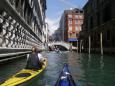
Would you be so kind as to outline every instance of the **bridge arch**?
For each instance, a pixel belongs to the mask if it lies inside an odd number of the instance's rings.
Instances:
[[[50,47],[55,46],[60,46],[65,47],[68,51],[70,48],[70,44],[69,44],[65,42],[52,42],[48,43],[49,48]]]

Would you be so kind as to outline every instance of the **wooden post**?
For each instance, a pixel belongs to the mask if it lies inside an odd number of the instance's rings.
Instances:
[[[104,65],[103,56],[101,56],[100,61],[100,69],[104,70],[103,69]]]
[[[77,42],[77,54],[78,52],[78,40]]]
[[[100,43],[101,51],[101,55],[103,55],[103,42],[102,31],[100,34]]]
[[[81,52],[81,46],[82,40],[80,40],[80,54]]]
[[[72,43],[70,41],[70,51],[72,51]]]
[[[90,68],[91,60],[91,55],[89,53],[88,58],[88,68]]]
[[[89,53],[90,55],[91,47],[91,38],[89,34]]]

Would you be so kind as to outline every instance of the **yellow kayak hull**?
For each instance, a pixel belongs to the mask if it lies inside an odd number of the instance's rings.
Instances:
[[[7,80],[2,84],[0,86],[15,86],[25,82],[33,78],[38,75],[46,68],[47,64],[47,60],[44,61],[44,66],[43,64],[42,69],[35,71],[36,70],[23,69],[16,74],[12,76],[12,77]],[[22,77],[18,77],[16,76],[20,74],[29,74],[29,76],[23,77],[25,76]]]

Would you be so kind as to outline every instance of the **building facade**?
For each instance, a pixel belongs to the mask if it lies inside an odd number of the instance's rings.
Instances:
[[[111,0],[89,0],[86,5],[85,5],[83,9],[84,9],[84,20],[82,32],[81,31],[80,37],[83,42],[82,44],[84,47],[85,51],[92,52],[101,52],[102,55],[104,51],[105,52],[115,52],[115,38],[114,40],[115,34],[114,30],[115,26],[115,10],[114,12],[115,5],[115,1]]]
[[[35,46],[40,47],[40,45],[42,42],[42,35],[43,27],[45,20],[46,2],[46,0],[1,0],[0,5],[0,54],[4,54],[4,53],[8,54],[6,56],[11,54],[12,53],[14,54],[15,51],[15,54],[20,54],[31,50],[32,46]]]
[[[49,40],[49,34],[50,36],[49,31],[49,27],[48,23],[45,22],[44,27],[42,33],[43,31],[42,36],[43,34],[42,39],[43,43],[47,43]]]
[[[80,9],[74,8],[76,9],[66,10],[65,10],[61,18],[60,23],[60,29],[62,29],[62,38],[64,38],[64,41],[69,42],[73,45],[76,46],[77,46],[78,39],[79,35],[80,30],[81,32],[81,27],[83,23],[83,17],[84,19],[83,15],[83,11]]]
[[[58,27],[57,31],[56,29],[53,35],[52,34],[53,41],[62,41],[60,29]]]

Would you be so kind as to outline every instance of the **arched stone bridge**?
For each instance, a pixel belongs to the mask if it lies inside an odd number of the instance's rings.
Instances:
[[[65,47],[68,51],[70,48],[70,44],[65,42],[50,42],[49,41],[48,46],[52,47],[51,46],[59,45]]]

